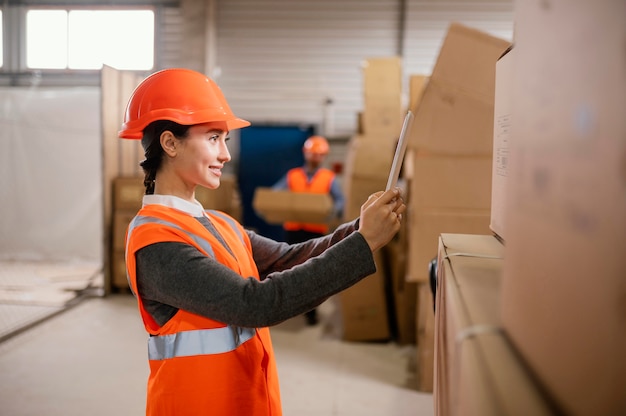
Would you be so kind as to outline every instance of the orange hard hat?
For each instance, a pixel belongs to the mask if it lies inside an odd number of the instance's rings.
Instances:
[[[142,139],[144,127],[157,120],[170,120],[182,125],[191,125],[212,122],[224,122],[228,131],[248,126],[249,122],[234,116],[220,88],[213,80],[201,73],[189,69],[174,68],[157,71],[146,78],[136,87],[129,100],[125,113],[122,128],[118,133],[119,138],[132,139]]]
[[[312,136],[308,138],[305,142],[303,146],[303,151],[307,153],[328,154],[329,150],[329,146],[328,142],[324,137],[315,135],[317,136]]]

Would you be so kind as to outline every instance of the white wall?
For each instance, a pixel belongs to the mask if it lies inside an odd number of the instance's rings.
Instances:
[[[102,261],[102,173],[100,127],[100,87],[46,88],[33,86],[29,88],[14,87],[0,88],[0,260]]]

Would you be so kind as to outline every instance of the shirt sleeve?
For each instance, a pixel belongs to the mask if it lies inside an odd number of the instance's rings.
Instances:
[[[183,243],[173,242],[156,243],[143,248],[136,253],[138,293],[148,311],[161,326],[175,314],[178,309],[183,309],[226,324],[248,327],[262,327],[274,325],[316,307],[329,297],[349,287],[376,271],[372,253],[367,243],[360,233],[354,232],[358,221],[340,227],[333,234],[290,246],[250,232],[253,256],[258,265],[262,280],[240,275],[211,258],[205,256],[194,247]]]

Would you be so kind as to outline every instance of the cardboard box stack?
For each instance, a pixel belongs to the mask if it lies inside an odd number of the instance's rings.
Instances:
[[[434,395],[435,414],[450,416],[460,415],[467,416],[532,415],[537,416],[554,414],[550,405],[544,398],[541,390],[509,344],[503,333],[499,313],[501,306],[500,291],[504,252],[504,246],[492,235],[440,234],[438,256],[438,288],[436,300],[435,378]]]
[[[512,90],[513,113],[510,174],[508,178],[505,216],[506,254],[503,272],[501,312],[504,328],[521,357],[559,408],[561,415],[626,415],[626,358],[626,176],[626,79],[625,75],[626,1],[604,0],[592,2],[556,0],[548,3],[516,1],[514,63]]]
[[[114,177],[113,184],[113,216],[112,243],[110,259],[111,259],[111,284],[113,289],[118,290],[128,290],[129,286],[127,279],[125,264],[125,236],[128,225],[141,207],[145,188],[143,182],[145,178],[136,176],[124,177]]]
[[[428,264],[437,254],[438,235],[445,232],[477,234],[488,234],[490,217],[495,67],[496,61],[508,47],[509,43],[477,30],[454,23],[449,28],[434,68],[415,113],[409,144],[413,156],[414,174],[411,182],[410,219],[411,224],[409,270],[410,279],[419,282],[428,281]]]
[[[435,399],[437,414],[477,414],[484,415],[523,414],[611,415],[626,414],[626,358],[626,314],[624,308],[626,273],[626,147],[624,53],[626,2],[607,0],[592,3],[558,0],[545,4],[516,1],[514,48],[496,63],[492,215],[491,226],[504,251],[498,292],[495,298],[494,272],[460,263],[471,253],[491,254],[475,244],[465,245],[446,234],[441,235],[440,272],[436,334],[437,343]],[[454,256],[455,251],[466,252],[465,256]],[[497,299],[497,305],[486,297]]]
[[[362,134],[354,136],[349,141],[343,177],[345,199],[344,220],[352,220],[360,215],[360,207],[372,193],[385,189],[387,179],[393,158],[395,147],[402,125],[403,114],[402,107],[402,61],[397,57],[367,59],[362,68],[364,92],[364,110],[361,117],[363,129]],[[341,313],[343,339],[351,341],[366,341],[390,339],[393,335],[390,322],[394,317],[389,315],[389,302],[388,289],[391,283],[385,266],[386,258],[379,253],[376,257],[378,271],[339,295]]]
[[[509,42],[454,22],[449,27],[432,73],[425,84],[423,93],[413,109],[415,116],[408,145],[413,172],[410,182],[408,268],[407,279],[420,285],[419,292],[430,292],[430,262],[437,257],[438,239],[441,233],[478,234],[489,234],[491,198],[495,62],[509,46]],[[417,359],[421,391],[433,391],[433,355],[434,341],[432,328],[434,317],[432,309],[422,305],[418,307],[418,326]]]

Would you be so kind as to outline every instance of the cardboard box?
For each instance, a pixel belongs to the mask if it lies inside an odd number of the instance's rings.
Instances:
[[[343,187],[345,200],[344,213],[344,220],[348,221],[357,218],[360,214],[360,207],[368,198],[371,194],[385,189],[395,150],[395,143],[389,142],[381,143],[381,141],[369,140],[361,136],[353,136],[349,142],[347,152],[343,177]]]
[[[235,199],[234,195],[237,190],[237,185],[235,175],[223,175],[220,179],[220,186],[216,189],[208,189],[200,186],[196,187],[195,196],[198,201],[202,204],[205,209],[211,209],[228,212],[232,210]]]
[[[145,177],[116,177],[113,181],[113,209],[133,209],[137,210],[141,208],[143,197],[145,193],[145,187],[143,183]]]
[[[391,338],[386,291],[386,278],[381,265],[382,260],[378,251],[374,256],[377,264],[377,272],[367,277],[351,287],[339,293],[340,306],[342,321],[342,339],[346,341],[374,341],[387,340]]]
[[[455,405],[458,401],[459,371],[463,364],[459,348],[465,340],[474,336],[474,330],[478,333],[497,333],[500,327],[499,304],[501,271],[505,247],[494,237],[489,235],[475,235],[442,233],[438,238],[436,312],[435,323],[435,362],[434,389],[435,409],[437,415],[462,415],[464,412],[456,412]]]
[[[122,250],[114,250],[111,257],[112,286],[117,289],[129,289],[129,285],[126,271],[125,256],[125,252],[122,248]]]
[[[328,194],[324,194],[292,192],[287,190],[274,190],[270,188],[260,187],[255,190],[253,201],[253,207],[259,216],[267,222],[271,224],[281,224],[287,221],[315,223],[327,223],[331,217],[333,210],[333,203],[332,199]]]
[[[509,175],[510,149],[512,114],[512,86],[514,66],[514,51],[510,50],[501,57],[496,64],[496,81],[495,88],[493,145],[491,201],[491,213],[490,228],[501,240],[505,241],[505,228],[504,230],[507,179]]]
[[[374,96],[400,96],[402,91],[402,58],[395,56],[390,57],[385,57],[369,58],[364,61],[362,65],[363,87],[363,91],[365,95]]]
[[[490,215],[488,211],[452,210],[433,211],[421,212],[409,207],[409,254],[407,280],[418,282],[425,282],[429,281],[428,267],[431,260],[437,257],[439,235],[443,233],[474,234],[490,234],[489,221]]]
[[[401,130],[403,122],[404,114],[402,106],[402,98],[399,91],[397,95],[376,96],[368,95],[364,96],[364,109],[361,120],[364,133],[363,140],[373,140],[380,145],[380,141],[386,141],[390,143],[394,143],[398,140]]]
[[[409,136],[408,146],[414,149],[438,154],[461,155],[491,155],[493,146],[493,97],[474,96],[464,90],[430,79],[416,113]]]
[[[492,161],[491,157],[474,156],[470,157],[425,155],[415,152],[413,162],[413,179],[411,183],[411,198],[410,203],[413,208],[418,210],[431,209],[452,209],[489,210],[491,205],[491,191]]]
[[[449,415],[476,416],[524,415],[543,416],[549,416],[557,414],[546,400],[510,344],[504,335],[500,333],[483,333],[464,339],[459,347],[458,355],[460,363],[457,370],[458,379],[456,400],[452,403]]]
[[[118,209],[113,212],[113,233],[112,231],[113,245],[112,243],[113,250],[125,250],[125,236],[128,226],[132,220],[137,214],[138,210],[126,209]]]
[[[519,1],[516,6],[516,33],[513,99],[515,118],[511,133],[511,171],[507,186],[506,253],[502,289],[502,317],[506,331],[517,349],[547,392],[559,406],[563,415],[626,415],[626,358],[626,195],[626,146],[624,52],[626,1],[575,2],[555,0],[547,7],[540,3]]]
[[[417,333],[417,342],[416,346],[417,360],[417,387],[419,391],[428,392],[433,392],[434,374],[434,360],[435,346],[434,342],[435,330],[435,312],[433,309],[433,297],[429,282],[421,282],[417,283],[418,289],[418,297],[416,313]]]
[[[430,78],[416,112],[410,136],[409,146],[418,150],[426,150],[437,153],[458,154],[491,155],[493,145],[493,105],[496,61],[509,46],[508,42],[477,30],[453,22],[449,28]]]
[[[452,86],[467,91],[470,95],[493,99],[494,92],[495,66],[498,59],[510,45],[508,41],[498,38],[487,33],[453,21],[450,26],[443,42],[430,78],[434,81]]]
[[[348,144],[344,170],[344,177],[380,180],[385,180],[385,185],[390,172],[396,147],[396,143],[392,141],[381,143],[381,138],[369,137],[359,135],[351,138]]]
[[[414,282],[407,282],[406,277],[407,268],[408,230],[407,222],[403,221],[399,232],[381,251],[385,259],[385,268],[391,282],[393,293],[392,299],[394,313],[392,317],[392,324],[395,341],[400,345],[412,344],[416,344],[416,321],[417,293],[417,284]]]
[[[423,75],[409,75],[409,104],[408,108],[415,113],[421,101],[424,91],[430,77]]]

